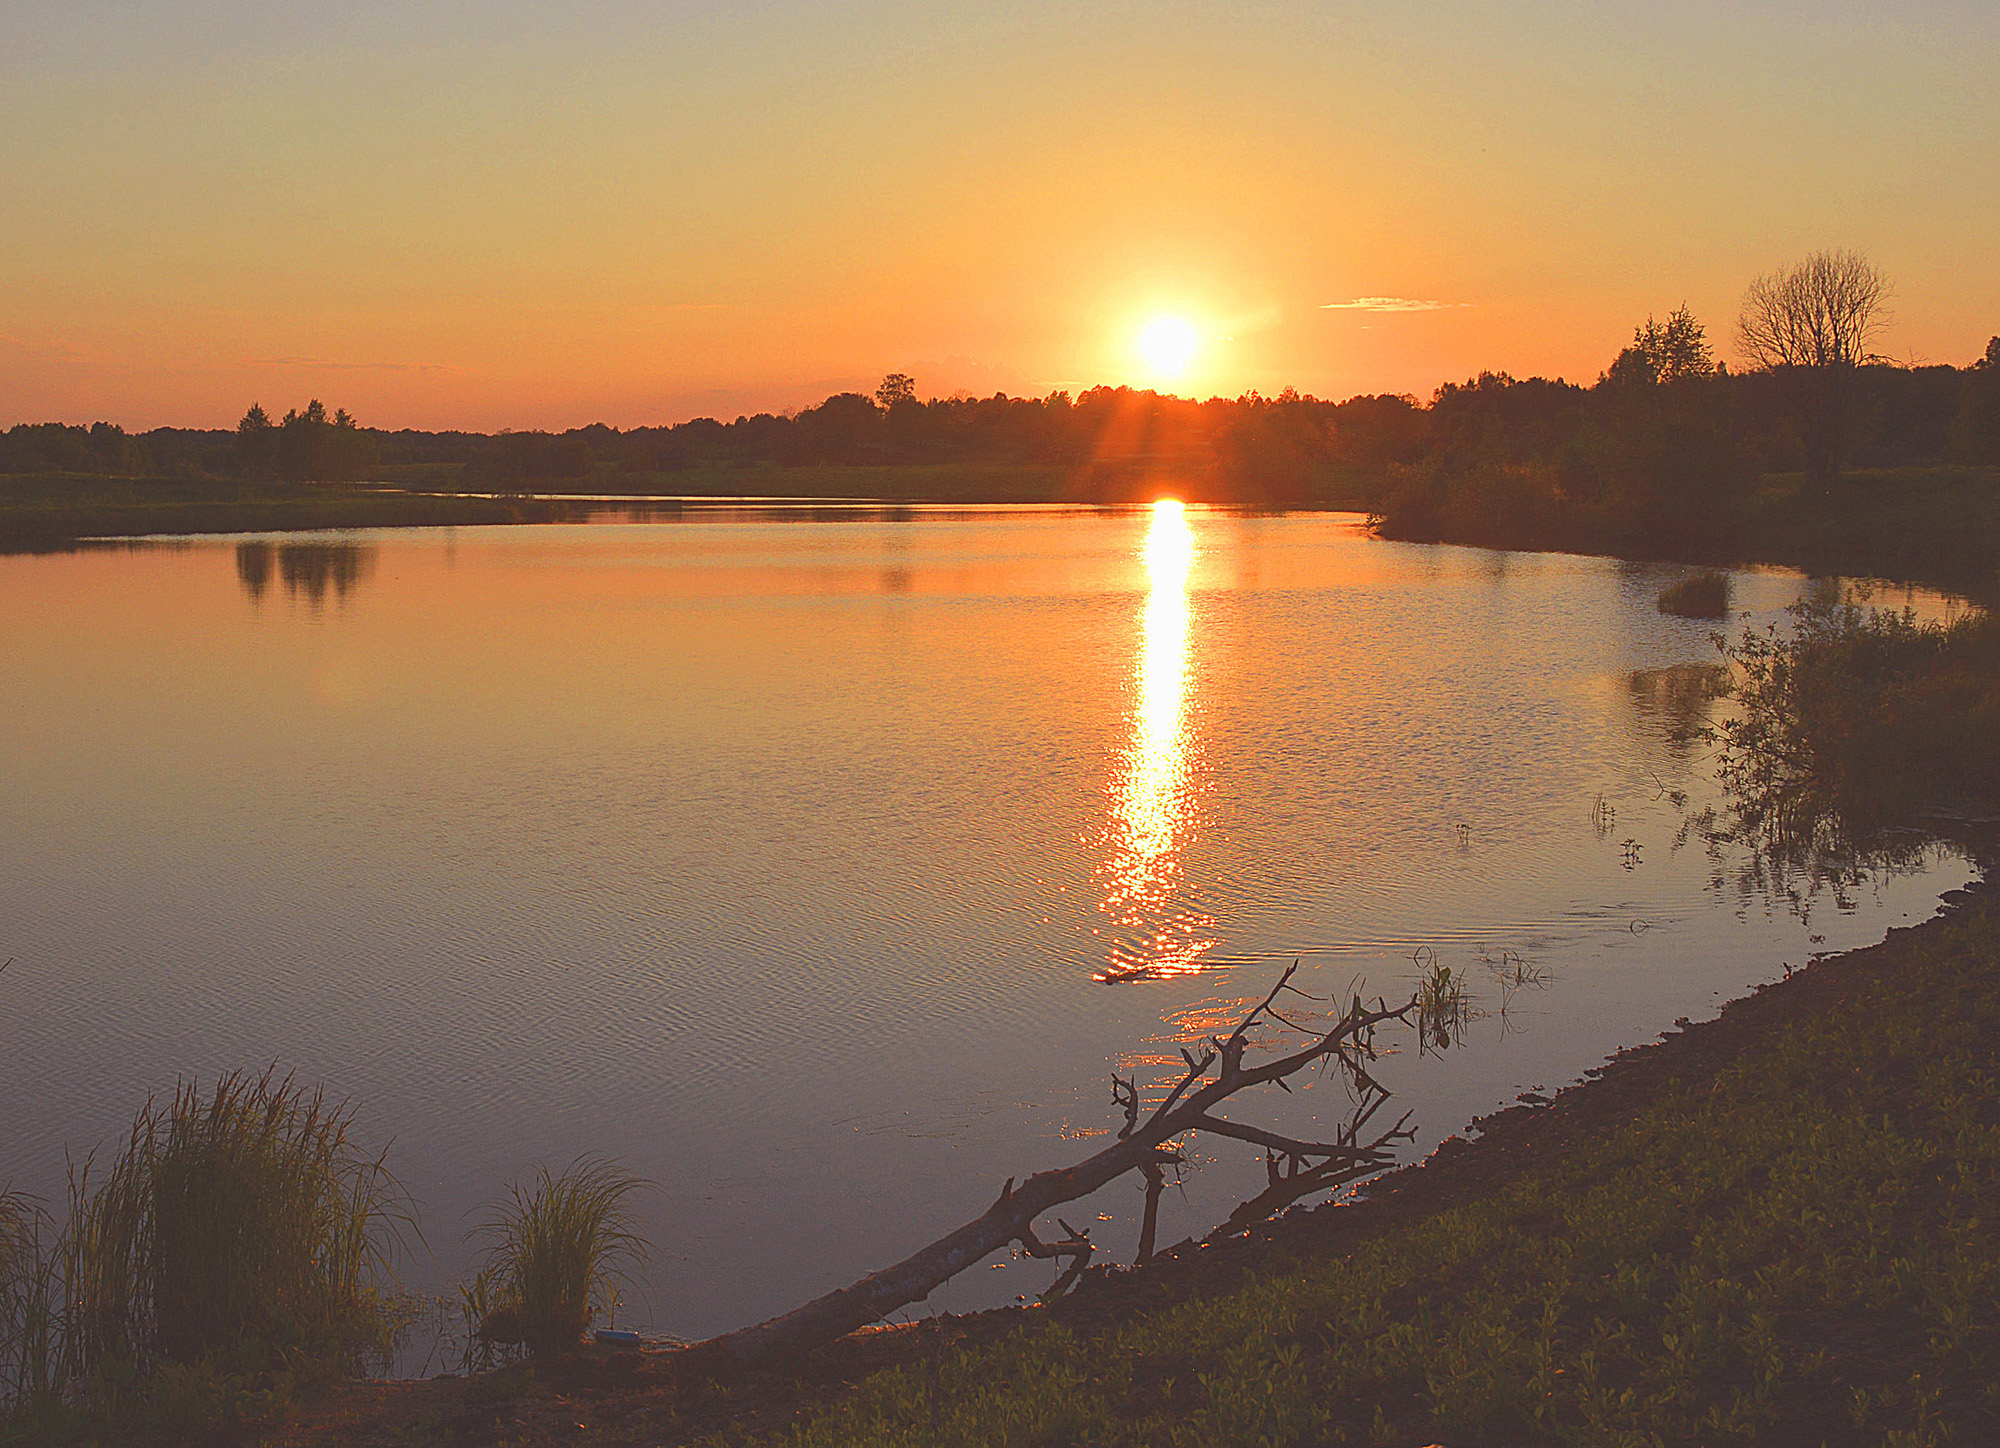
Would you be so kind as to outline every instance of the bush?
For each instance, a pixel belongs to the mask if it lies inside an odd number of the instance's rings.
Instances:
[[[620,1260],[644,1260],[648,1245],[631,1231],[625,1198],[646,1183],[619,1173],[611,1163],[579,1158],[558,1177],[539,1167],[532,1187],[525,1191],[518,1183],[477,1233],[493,1241],[485,1269],[466,1292],[468,1315],[477,1319],[478,1335],[490,1343],[521,1344],[542,1355],[575,1349],[599,1309],[609,1306]]]
[[[1731,580],[1727,574],[1711,571],[1690,576],[1668,587],[1658,596],[1657,607],[1660,612],[1682,617],[1716,619],[1728,617],[1731,598]]]

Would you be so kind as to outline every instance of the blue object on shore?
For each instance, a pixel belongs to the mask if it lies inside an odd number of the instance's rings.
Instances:
[[[630,1330],[608,1329],[597,1329],[594,1334],[595,1342],[601,1345],[627,1347],[635,1350],[641,1347],[641,1338],[638,1332]]]

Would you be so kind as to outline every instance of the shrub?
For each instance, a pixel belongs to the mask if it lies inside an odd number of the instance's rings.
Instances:
[[[1728,615],[1731,597],[1731,582],[1727,574],[1712,571],[1693,575],[1670,586],[1659,594],[1657,605],[1660,612],[1687,618],[1724,618]]]
[[[493,1242],[484,1269],[467,1292],[468,1313],[479,1317],[479,1336],[491,1342],[523,1344],[539,1355],[575,1349],[621,1273],[616,1264],[647,1257],[647,1244],[631,1231],[626,1199],[646,1182],[620,1173],[611,1163],[581,1157],[559,1176],[539,1167],[532,1187],[511,1186],[508,1201],[496,1205],[493,1218],[476,1231]]]
[[[1864,609],[1857,600],[1823,588],[1794,607],[1791,635],[1747,633],[1726,651],[1738,674],[1739,715],[1723,725],[1724,777],[1752,817],[1793,829],[1826,810],[1863,825],[1917,812],[2000,800],[2000,659],[2000,619],[1980,611],[1946,624],[1920,624],[1911,613]]]

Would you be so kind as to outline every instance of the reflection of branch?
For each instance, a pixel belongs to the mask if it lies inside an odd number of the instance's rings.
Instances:
[[[1200,1130],[1266,1146],[1273,1186],[1230,1218],[1232,1223],[1286,1186],[1280,1207],[1315,1189],[1374,1173],[1390,1163],[1390,1145],[1411,1136],[1402,1124],[1365,1142],[1360,1132],[1390,1094],[1365,1069],[1378,1056],[1374,1033],[1385,1024],[1426,1024],[1419,995],[1393,1009],[1380,999],[1369,1007],[1357,993],[1336,1022],[1298,1048],[1255,1066],[1244,1064],[1252,1029],[1265,1019],[1283,1022],[1272,1003],[1292,986],[1296,962],[1225,1038],[1210,1037],[1199,1056],[1183,1047],[1186,1071],[1159,1105],[1144,1112],[1135,1079],[1114,1079],[1113,1100],[1126,1119],[1114,1142],[1081,1163],[1035,1174],[1019,1185],[1010,1177],[985,1213],[903,1261],[775,1319],[713,1339],[698,1350],[718,1367],[741,1368],[844,1335],[921,1298],[951,1276],[1007,1245],[1016,1243],[1028,1256],[1070,1259],[1053,1293],[1079,1278],[1093,1250],[1087,1235],[1061,1223],[1068,1237],[1046,1244],[1034,1233],[1034,1219],[1049,1209],[1085,1196],[1128,1172],[1139,1171],[1147,1180],[1148,1203],[1141,1255],[1150,1255],[1157,1201],[1166,1168],[1183,1164],[1177,1138]],[[1285,1078],[1327,1060],[1337,1063],[1359,1095],[1356,1113],[1333,1142],[1308,1142],[1228,1120],[1214,1113],[1229,1099],[1254,1086],[1285,1083]]]

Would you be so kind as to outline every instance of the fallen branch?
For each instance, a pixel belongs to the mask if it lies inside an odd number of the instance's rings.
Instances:
[[[1393,1144],[1410,1136],[1401,1124],[1367,1141],[1360,1134],[1389,1093],[1365,1069],[1376,1057],[1375,1032],[1388,1023],[1430,1025],[1421,992],[1393,1009],[1378,999],[1371,1008],[1357,994],[1336,1023],[1300,1048],[1253,1067],[1243,1061],[1253,1027],[1266,1019],[1293,1030],[1303,1029],[1273,1007],[1282,991],[1302,995],[1292,984],[1296,963],[1224,1039],[1210,1038],[1199,1056],[1183,1048],[1187,1071],[1158,1106],[1143,1112],[1135,1081],[1114,1079],[1114,1102],[1124,1110],[1126,1123],[1113,1144],[1072,1166],[1034,1174],[1018,1186],[1010,1177],[985,1213],[902,1261],[774,1319],[712,1339],[696,1350],[719,1367],[739,1370],[845,1335],[926,1296],[945,1280],[1003,1248],[1016,1244],[1031,1256],[1070,1260],[1052,1295],[1079,1278],[1093,1251],[1087,1235],[1063,1223],[1066,1239],[1043,1244],[1033,1226],[1043,1212],[1088,1195],[1128,1172],[1141,1171],[1149,1185],[1140,1256],[1150,1256],[1157,1198],[1165,1168],[1184,1161],[1176,1139],[1200,1130],[1265,1146],[1270,1162],[1288,1162],[1285,1172],[1272,1165],[1272,1187],[1232,1216],[1231,1223],[1285,1187],[1297,1186],[1278,1205],[1286,1205],[1313,1190],[1367,1176],[1391,1164]],[[1289,1091],[1285,1078],[1328,1060],[1337,1064],[1357,1092],[1357,1112],[1333,1142],[1311,1142],[1231,1121],[1214,1114],[1228,1099],[1256,1085],[1275,1084]]]

